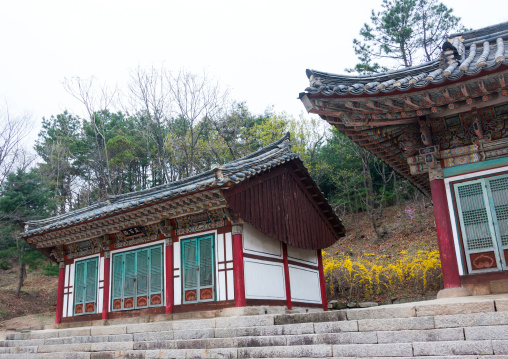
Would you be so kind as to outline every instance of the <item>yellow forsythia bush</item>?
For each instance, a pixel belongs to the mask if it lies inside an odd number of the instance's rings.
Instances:
[[[388,255],[364,255],[358,258],[352,258],[346,255],[333,256],[323,251],[323,263],[328,299],[334,299],[352,301],[358,301],[375,300],[380,301],[396,297],[415,297],[427,294],[435,294],[442,286],[442,275],[438,250],[431,251],[419,251],[415,254],[409,255],[406,251],[400,252],[401,256],[393,264]]]

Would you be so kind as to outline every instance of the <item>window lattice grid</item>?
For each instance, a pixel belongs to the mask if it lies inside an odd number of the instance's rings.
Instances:
[[[503,246],[508,246],[508,235],[502,235],[501,237],[501,241]]]
[[[503,191],[508,191],[508,177],[504,177],[504,178],[495,179],[490,181],[490,187],[492,192]]]
[[[504,177],[496,179],[489,181],[491,191],[492,199],[494,206],[494,210],[497,221],[502,246],[508,246],[508,177]]]
[[[484,249],[488,249],[493,247],[492,239],[489,235],[489,237],[477,238],[472,238],[468,237],[467,240],[467,245],[469,250]]]
[[[495,210],[496,216],[499,222],[500,221],[507,220],[508,218],[508,203],[507,205],[495,206]]]
[[[485,208],[478,208],[480,209],[476,209],[462,212],[464,226],[472,225],[475,225],[484,223],[488,223],[488,217],[487,212]]]
[[[470,184],[466,186],[459,187],[458,190],[459,197],[461,198],[478,195],[481,195],[483,192],[481,185],[481,183],[473,183],[475,184]]]

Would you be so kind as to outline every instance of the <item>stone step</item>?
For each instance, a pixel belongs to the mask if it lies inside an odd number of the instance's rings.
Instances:
[[[422,337],[421,341],[456,340],[462,339],[471,340],[504,339],[508,337],[508,312],[493,312],[481,314],[472,314],[431,317],[386,319],[315,323],[308,323],[247,327],[191,329],[163,331],[172,326],[172,322],[152,323],[131,328],[124,326],[121,331],[116,326],[97,327],[95,332],[86,328],[49,331],[38,331],[30,333],[18,333],[10,335],[10,340],[0,341],[0,347],[49,346],[114,342],[134,342],[138,343],[160,341],[168,342],[182,340],[187,340],[232,338],[237,341],[243,337],[253,338],[260,337],[280,337],[290,345],[303,344],[340,343],[341,338],[355,338],[359,341],[386,343],[411,342]],[[367,339],[375,333],[377,340]],[[163,344],[168,348],[173,348],[172,344]],[[114,334],[102,334],[106,332]]]
[[[220,323],[228,317],[262,317],[268,315],[274,316],[274,324],[281,324],[311,322],[323,322],[339,320],[354,320],[415,317],[443,315],[465,314],[500,311],[508,311],[508,297],[504,294],[476,297],[448,298],[375,307],[322,312],[318,311],[306,313],[297,313],[306,310],[301,308],[289,311],[283,307],[257,307],[227,308],[220,310],[186,313],[165,314],[148,316],[80,322],[76,323],[65,323],[47,326],[46,329],[57,329],[106,326],[129,325],[166,321],[178,322],[183,321],[191,321],[209,319],[211,324],[215,319]]]
[[[132,351],[138,354],[159,352],[170,353],[178,353],[182,350],[212,350],[217,351],[238,348],[238,357],[273,357],[295,355],[313,356],[309,351],[316,349],[320,356],[329,355],[349,357],[408,356],[412,353],[429,356],[460,354],[466,355],[471,354],[485,355],[492,354],[508,354],[508,325],[497,327],[479,327],[424,330],[365,332],[353,332],[300,335],[263,336],[251,337],[184,340],[140,341],[111,342],[48,344],[33,346],[0,347],[0,354],[61,353],[77,352]],[[322,354],[327,350],[331,350],[333,354]]]
[[[57,355],[39,354],[27,354],[23,355],[13,354],[0,354],[0,358],[19,359],[101,359],[126,358],[134,359],[149,358],[155,358],[152,356],[145,356],[145,353],[125,352],[112,352],[90,353],[62,353]],[[457,356],[453,355],[448,355],[444,356],[422,356],[400,357],[384,357],[384,359],[508,359],[508,355],[461,355]],[[212,356],[193,356],[191,357],[185,356],[186,352],[183,352],[184,356],[177,357],[168,355],[162,351],[156,358],[215,358]],[[359,359],[359,357],[322,357],[322,359]],[[297,357],[301,359],[311,359],[311,357]],[[277,359],[290,359],[290,357],[281,357]],[[216,358],[227,358],[223,356],[218,356]],[[367,359],[371,359],[374,357],[366,358]],[[194,353],[199,355],[201,353]]]
[[[417,357],[508,358],[508,298],[496,297],[488,300],[471,299],[451,305],[442,300],[437,303],[411,303],[383,308],[371,308],[339,311],[283,314],[276,313],[234,317],[229,316],[198,319],[125,323],[58,329],[54,329],[8,334],[6,340],[0,342],[0,358],[111,358],[115,357],[148,358],[313,358],[341,357],[348,358],[412,358]]]
[[[385,331],[373,332],[354,332],[265,336],[254,336],[223,338],[161,340],[147,341],[135,341],[132,335],[113,336],[99,339],[110,339],[101,341],[93,337],[84,337],[53,339],[48,339],[41,345],[39,340],[38,346],[32,341],[27,341],[25,346],[12,346],[0,348],[0,353],[30,352],[37,352],[41,353],[52,352],[134,350],[197,349],[259,347],[275,346],[279,347],[286,346],[309,346],[327,344],[333,345],[352,344],[373,344],[377,349],[387,347],[391,344],[395,345],[420,342],[456,342],[469,343],[474,341],[491,340],[503,340],[508,338],[508,325],[495,327],[482,327],[454,328],[423,330]]]
[[[478,354],[470,355],[456,354],[458,355],[451,354],[428,356],[422,356],[418,355],[412,356],[403,356],[385,355],[385,353],[379,353],[374,356],[354,356],[350,355],[343,357],[336,347],[317,346],[302,348],[294,347],[289,350],[284,350],[288,348],[246,348],[222,350],[210,349],[190,349],[168,350],[144,351],[108,351],[91,353],[87,352],[40,353],[12,354],[0,354],[0,359],[5,358],[28,359],[92,359],[127,358],[135,359],[148,358],[249,358],[277,358],[281,359],[298,358],[304,359],[317,358],[329,359],[333,358],[338,359],[366,358],[405,359],[426,359],[430,358],[437,359],[452,359],[456,358],[467,359],[483,359],[488,358],[507,359],[508,355],[499,354]],[[367,348],[351,349],[357,353]],[[332,356],[324,356],[321,354],[329,353],[335,350]],[[393,348],[392,353],[402,350],[399,348]],[[304,356],[305,353],[310,353],[310,356]]]
[[[119,335],[123,334],[180,331],[200,331],[205,335],[214,331],[220,336],[238,335],[232,328],[243,328],[247,335],[268,335],[266,327],[273,328],[282,327],[287,324],[305,324],[314,325],[319,332],[393,330],[428,329],[451,327],[490,325],[504,324],[508,318],[508,312],[492,312],[429,316],[417,316],[401,318],[342,320],[342,312],[329,312],[275,316],[271,315],[236,317],[227,317],[210,319],[173,321],[88,327],[34,331],[27,333],[11,333],[6,335],[6,339],[12,340],[42,339],[84,336]]]

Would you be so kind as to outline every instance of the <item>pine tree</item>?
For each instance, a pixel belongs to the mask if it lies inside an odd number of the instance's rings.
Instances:
[[[448,8],[437,0],[383,0],[381,12],[371,11],[370,24],[365,23],[360,31],[361,40],[353,39],[354,50],[360,62],[351,69],[346,69],[347,72],[357,72],[361,74],[366,74],[386,71],[388,66],[399,66],[410,67],[421,62],[431,61],[437,57],[439,48],[449,33],[457,31],[464,30],[459,18],[452,14],[453,10]]]

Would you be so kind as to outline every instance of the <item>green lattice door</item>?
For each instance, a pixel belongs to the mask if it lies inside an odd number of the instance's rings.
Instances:
[[[182,241],[182,269],[183,277],[182,281],[183,293],[183,303],[191,303],[211,301],[215,301],[215,286],[213,234],[201,237],[188,239]]]
[[[86,260],[76,261],[75,266],[74,315],[92,314],[96,312],[97,303],[98,263],[98,257]]]
[[[493,215],[497,243],[499,250],[499,254],[501,267],[505,270],[508,269],[507,265],[508,253],[508,176],[505,175],[486,179],[490,205]]]
[[[475,180],[457,184],[454,187],[457,204],[461,235],[468,267],[470,273],[507,269],[506,264],[506,256],[508,252],[508,176],[499,176]]]
[[[163,272],[162,245],[157,246],[151,247],[115,254],[113,255],[112,302],[112,309],[115,311],[119,310],[138,309],[163,305]]]

